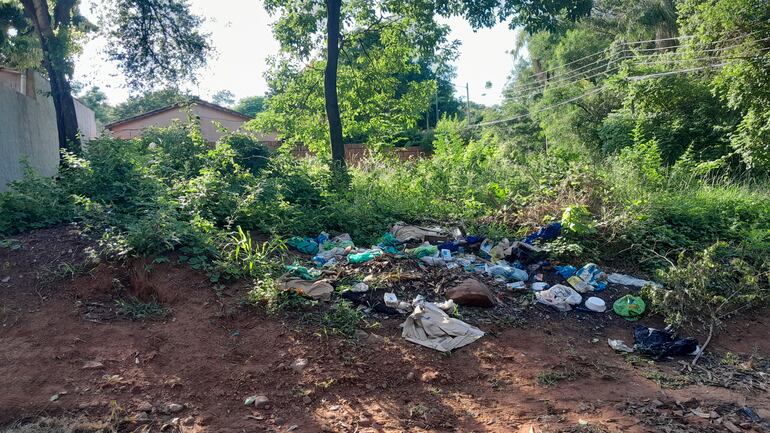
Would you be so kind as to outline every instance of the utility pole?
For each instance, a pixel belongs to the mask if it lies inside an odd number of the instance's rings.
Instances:
[[[467,127],[470,127],[470,110],[469,89],[469,85],[466,81],[466,119]]]

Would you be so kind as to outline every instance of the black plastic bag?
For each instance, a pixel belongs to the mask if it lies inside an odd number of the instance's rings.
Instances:
[[[697,340],[691,337],[683,338],[679,338],[673,333],[669,331],[650,328],[643,326],[637,326],[634,330],[634,349],[641,354],[657,358],[672,356],[683,356],[692,354],[697,350],[698,344]]]

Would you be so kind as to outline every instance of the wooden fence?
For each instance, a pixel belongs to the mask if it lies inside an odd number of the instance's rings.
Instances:
[[[366,145],[354,143],[352,144],[345,144],[345,160],[348,165],[356,165],[366,158],[370,152]],[[421,149],[417,146],[399,148],[392,148],[386,151],[395,153],[401,161],[406,161],[429,156],[429,153]],[[306,146],[296,146],[290,153],[297,158],[305,157],[313,154]],[[268,147],[275,149],[280,146],[280,142],[267,142]]]

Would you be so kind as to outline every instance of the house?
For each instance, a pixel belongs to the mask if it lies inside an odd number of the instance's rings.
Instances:
[[[194,116],[200,120],[202,135],[207,142],[214,143],[223,135],[221,128],[231,131],[239,130],[244,123],[252,118],[243,114],[215,104],[197,98],[193,98],[188,101],[175,104],[111,123],[105,126],[115,138],[124,139],[129,139],[141,136],[144,130],[151,127],[167,127],[176,121],[186,122],[190,116]],[[277,134],[263,134],[259,139],[269,145],[273,145],[278,142]]]
[[[32,70],[21,71],[0,66],[0,191],[4,190],[9,182],[19,179],[24,176],[24,160],[38,174],[44,176],[52,176],[57,173],[59,162],[58,132],[55,109],[50,93],[50,84],[41,74]],[[93,111],[75,99],[76,115],[82,139],[85,143],[99,134]]]

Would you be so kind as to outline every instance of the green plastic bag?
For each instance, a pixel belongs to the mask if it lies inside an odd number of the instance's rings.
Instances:
[[[438,248],[433,245],[423,245],[410,250],[406,251],[412,256],[419,259],[420,258],[428,256],[432,256],[438,253]]]
[[[287,245],[303,253],[313,255],[317,253],[319,248],[317,243],[312,239],[308,237],[293,237],[287,240]]]
[[[378,256],[382,255],[382,251],[377,249],[368,250],[360,253],[350,254],[348,255],[348,259],[349,263],[353,263],[354,264],[359,263],[363,263],[371,260]]]
[[[634,321],[639,319],[646,309],[646,304],[642,298],[628,294],[616,300],[613,304],[613,309],[615,313],[623,317],[627,320]]]
[[[321,277],[322,273],[319,269],[309,269],[303,266],[297,265],[290,265],[286,266],[287,270],[300,276],[302,279],[312,281],[319,279]]]

